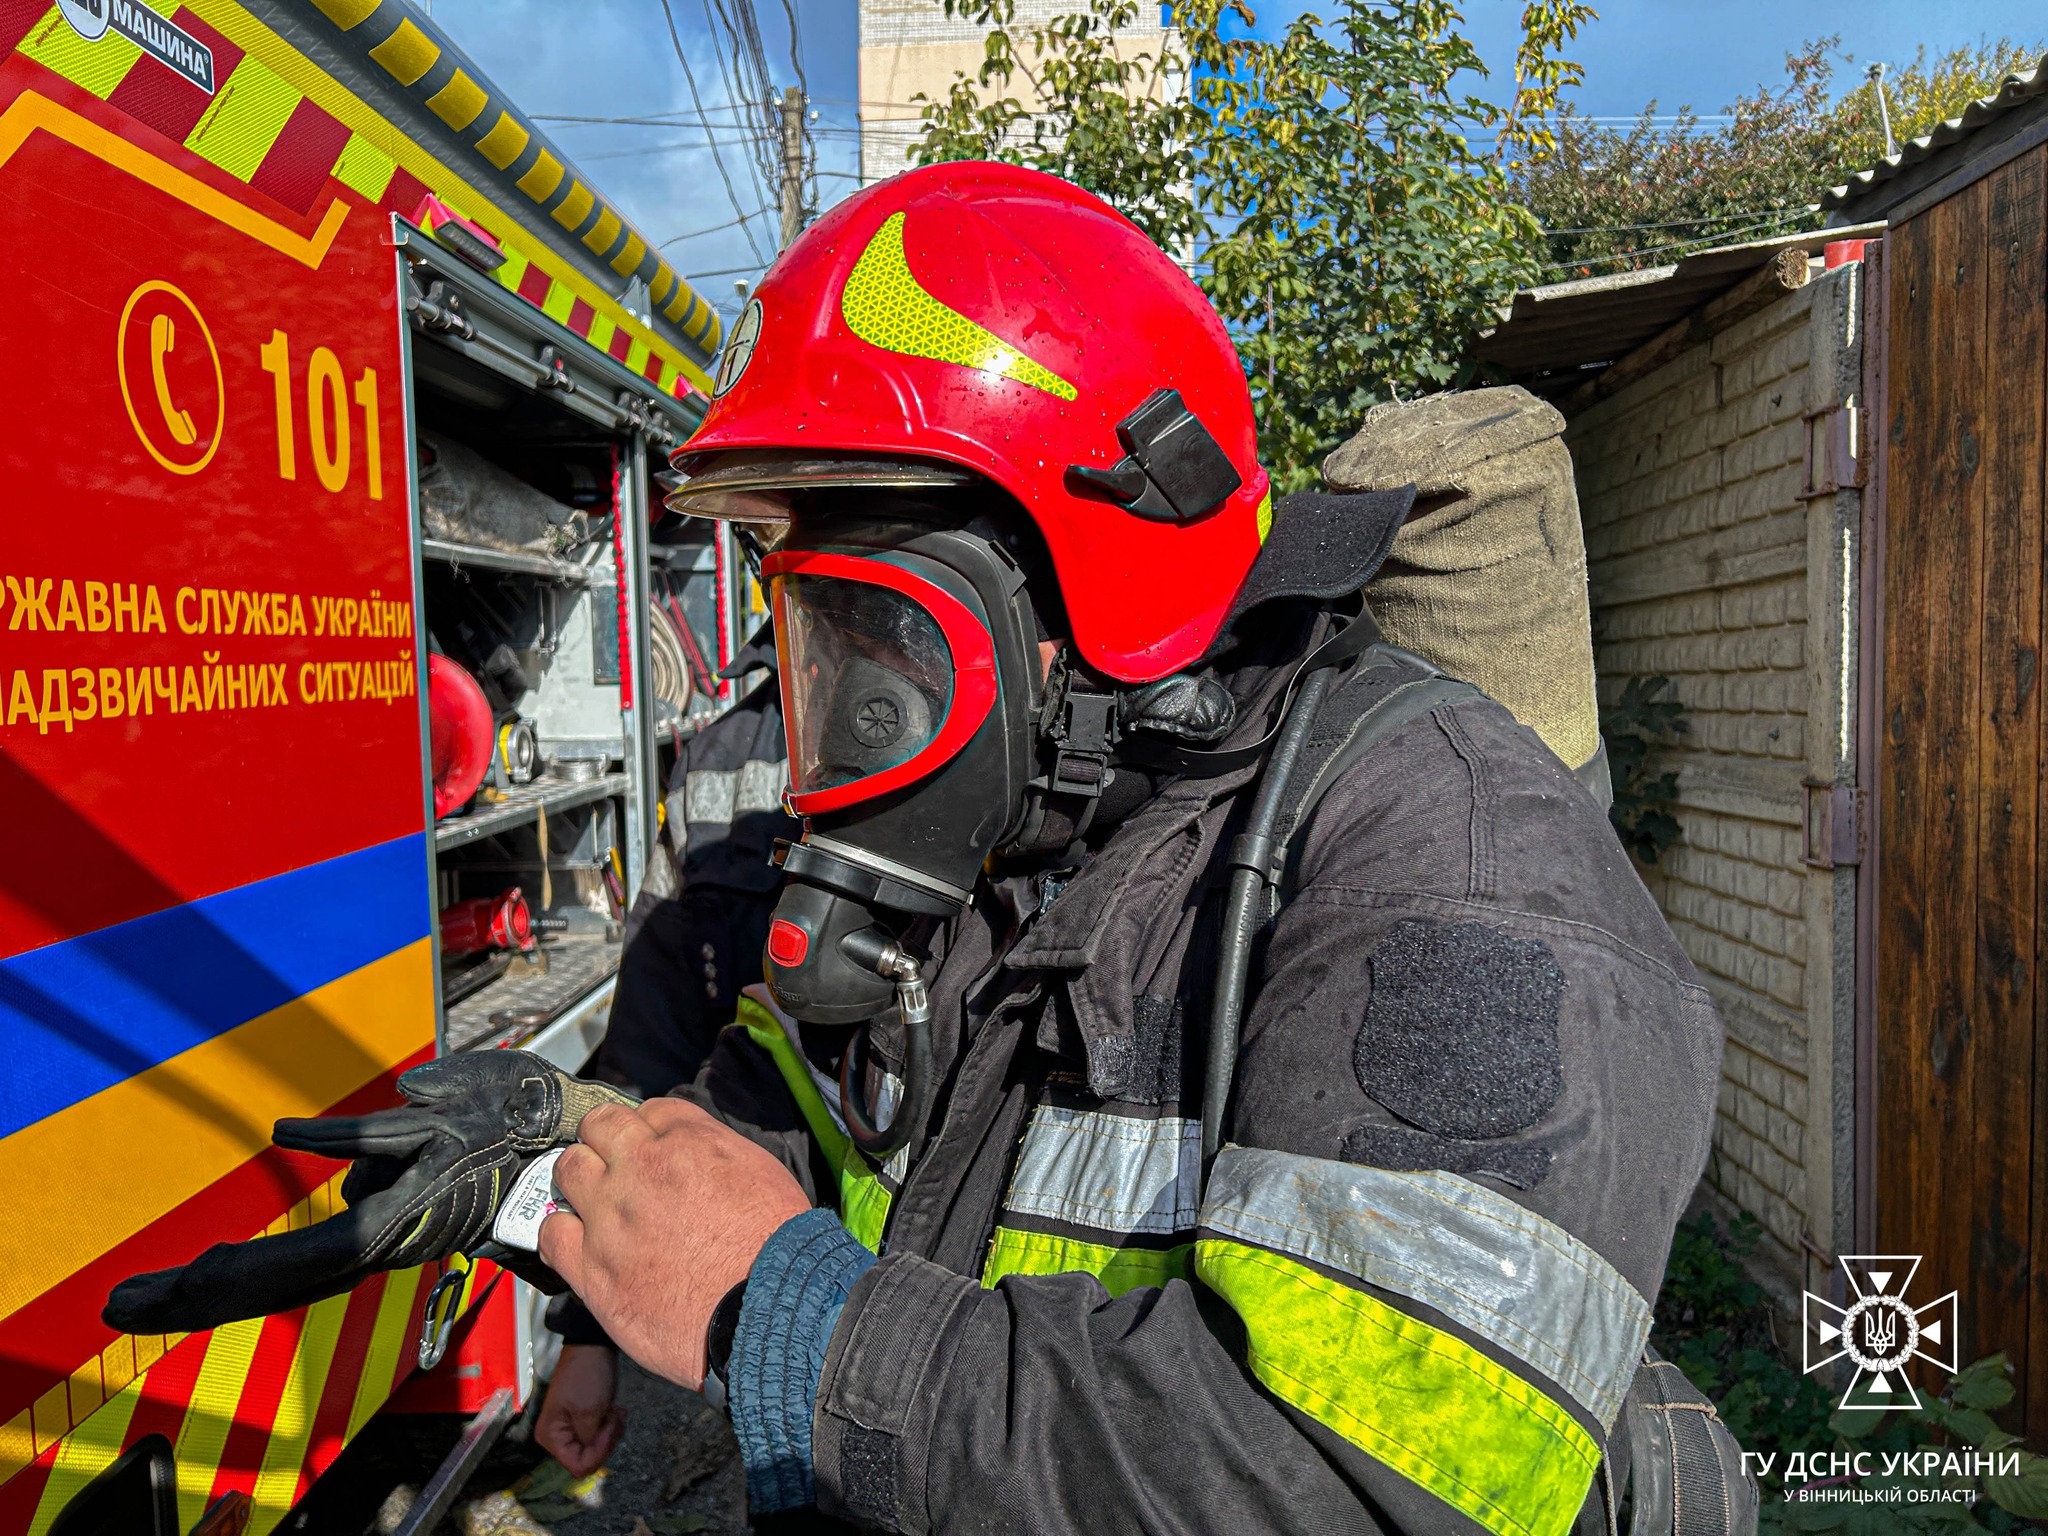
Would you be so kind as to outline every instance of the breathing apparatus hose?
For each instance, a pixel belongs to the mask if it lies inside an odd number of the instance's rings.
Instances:
[[[931,1094],[930,999],[919,961],[894,941],[883,938],[874,929],[851,934],[842,944],[848,954],[895,983],[904,1036],[902,1095],[887,1126],[879,1127],[866,1095],[868,1025],[858,1027],[848,1041],[840,1068],[840,1107],[848,1137],[862,1153],[879,1163],[907,1145],[929,1115]]]
[[[1228,861],[1232,867],[1223,920],[1202,1099],[1202,1164],[1204,1181],[1219,1149],[1224,1114],[1232,1087],[1249,975],[1252,944],[1259,924],[1259,897],[1276,876],[1276,847],[1273,832],[1291,777],[1337,670],[1326,664],[1307,674],[1294,695],[1260,779],[1246,829],[1231,841]]]

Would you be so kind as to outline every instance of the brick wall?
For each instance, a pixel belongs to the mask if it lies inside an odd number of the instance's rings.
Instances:
[[[1817,279],[1576,416],[1569,429],[1588,547],[1596,656],[1603,702],[1612,703],[1630,677],[1670,677],[1689,729],[1657,766],[1678,772],[1680,841],[1643,874],[1719,1004],[1729,1032],[1709,1186],[1765,1222],[1769,1263],[1787,1282],[1805,1272],[1803,1239],[1826,1246],[1841,1228],[1835,1127],[1837,1019],[1849,989],[1839,985],[1849,874],[1816,871],[1803,864],[1804,778],[1854,771],[1841,709],[1843,593],[1831,551],[1841,508],[1801,500],[1806,412],[1830,402],[1852,369],[1853,330],[1843,331],[1850,280],[1837,273]]]

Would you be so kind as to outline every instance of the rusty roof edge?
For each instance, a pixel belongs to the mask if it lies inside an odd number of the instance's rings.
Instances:
[[[1503,318],[1502,326],[1482,333],[1482,340],[1515,321],[1529,319],[1539,307],[1567,300],[1588,298],[1633,287],[1645,287],[1692,275],[1705,266],[1723,267],[1726,257],[1754,254],[1758,260],[1749,265],[1739,263],[1727,266],[1732,278],[1738,280],[1742,272],[1761,265],[1782,250],[1804,247],[1810,249],[1843,240],[1879,237],[1887,227],[1884,220],[1812,230],[1691,253],[1675,264],[1516,290],[1511,313]]]
[[[1478,354],[1482,361],[1501,362],[1502,348],[1489,345],[1509,336],[1507,357],[1530,347],[1549,359],[1504,364],[1514,379],[1542,392],[1532,381],[1552,369],[1572,369],[1588,379],[1655,337],[1654,328],[1598,359],[1576,355],[1578,349],[1565,345],[1566,337],[1587,338],[1599,328],[1628,328],[1628,320],[1615,306],[1634,290],[1653,302],[1656,289],[1692,278],[1709,282],[1655,321],[1658,329],[1699,311],[1785,250],[1803,249],[1811,253],[1838,241],[1881,237],[1888,225],[1879,220],[1838,227],[1818,229],[1694,253],[1674,265],[1624,274],[1632,281],[1584,280],[1516,292],[1513,315],[1479,337]]]
[[[1823,210],[1836,210],[1870,193],[1876,187],[1945,148],[1975,134],[1981,128],[2028,101],[2048,93],[2048,56],[2044,56],[2028,71],[2006,75],[1997,93],[1972,101],[1960,115],[1941,122],[1927,134],[1911,140],[1896,153],[1855,174],[1848,181],[1824,192],[1820,204]]]
[[[1537,306],[1580,296],[1661,282],[1677,272],[1676,264],[1628,271],[1516,290],[1502,319],[1503,324],[1527,317]]]

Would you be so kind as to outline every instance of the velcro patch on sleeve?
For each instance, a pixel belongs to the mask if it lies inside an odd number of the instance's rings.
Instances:
[[[1401,1119],[1439,1136],[1463,1139],[1500,1137],[1525,1129],[1547,1114],[1563,1093],[1563,1076],[1557,1030],[1564,977],[1549,946],[1538,940],[1521,940],[1482,925],[1409,919],[1393,924],[1371,957],[1372,995],[1354,1047],[1354,1069],[1365,1092]]]

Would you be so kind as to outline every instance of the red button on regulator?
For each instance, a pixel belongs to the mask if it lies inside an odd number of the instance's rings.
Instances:
[[[776,919],[772,924],[767,945],[769,957],[779,966],[790,968],[800,965],[806,956],[810,937],[805,929],[786,919]]]

